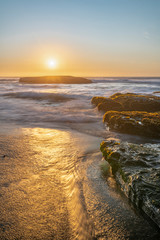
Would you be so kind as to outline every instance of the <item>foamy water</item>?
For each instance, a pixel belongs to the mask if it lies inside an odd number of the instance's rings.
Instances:
[[[118,239],[158,239],[160,236],[156,228],[134,208],[120,192],[112,177],[107,179],[103,178],[100,168],[101,156],[99,145],[103,138],[114,137],[141,143],[146,141],[145,138],[120,134],[112,132],[107,132],[102,123],[102,114],[97,112],[90,103],[92,96],[109,96],[116,92],[133,92],[151,94],[156,91],[160,91],[160,79],[118,79],[94,78],[92,84],[73,85],[67,84],[39,85],[19,84],[18,79],[0,79],[0,121],[1,125],[0,134],[0,197],[1,201],[0,212],[0,239],[47,239]]]
[[[5,121],[22,125],[27,124],[31,125],[36,123],[47,127],[48,123],[51,127],[55,123],[62,123],[63,125],[70,123],[75,123],[96,122],[100,120],[100,115],[91,107],[90,101],[93,96],[109,96],[117,92],[134,92],[146,94],[153,94],[153,92],[160,90],[160,79],[121,79],[95,78],[92,84],[58,84],[60,85],[53,84],[49,85],[35,84],[20,84],[17,79],[0,79],[0,102],[1,100],[0,109],[1,114],[0,117],[0,121]]]

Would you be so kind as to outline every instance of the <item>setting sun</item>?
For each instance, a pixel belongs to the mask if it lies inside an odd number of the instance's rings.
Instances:
[[[40,240],[77,239],[81,240],[106,239],[140,239],[160,239],[160,12],[160,0],[58,0],[0,0],[0,180],[0,240],[29,240],[33,239]]]
[[[57,60],[53,59],[49,59],[47,62],[47,67],[51,69],[53,69],[57,67]]]

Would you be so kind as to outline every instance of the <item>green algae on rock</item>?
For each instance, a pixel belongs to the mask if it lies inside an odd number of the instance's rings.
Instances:
[[[108,98],[102,97],[93,97],[91,103],[97,107],[99,111],[105,112],[103,119],[104,122],[108,124],[106,125],[111,129],[130,134],[135,134],[153,137],[160,137],[160,97],[148,95],[143,95],[131,93],[127,93],[123,94],[117,93]]]
[[[119,111],[123,109],[121,103],[119,103],[109,98],[99,97],[93,97],[91,103],[96,106],[97,106],[98,110],[104,112],[111,110],[115,110]]]
[[[32,84],[85,84],[92,83],[92,81],[88,79],[80,77],[66,76],[43,76],[39,77],[26,77],[20,78],[19,82],[21,83]]]
[[[100,150],[101,150],[105,160],[109,163],[112,169],[112,172],[118,184],[120,185],[121,189],[125,194],[136,206],[142,210],[160,227],[160,165],[160,144],[141,144],[141,145],[124,142],[123,143],[119,142],[118,143],[112,140],[113,141],[104,141],[101,143]]]
[[[115,93],[117,94],[114,94],[108,98],[102,97],[93,97],[91,102],[98,107],[98,110],[105,112],[110,110],[123,111],[142,111],[151,112],[160,111],[160,97],[149,95],[143,95],[132,93],[123,93],[125,94],[119,93]]]
[[[111,129],[120,131],[121,132],[132,134],[136,134],[141,135],[155,137],[160,137],[160,112],[154,113],[143,112],[137,111],[126,111],[121,112],[115,111],[109,111],[107,112],[106,112],[103,118],[103,120]]]
[[[113,95],[110,98],[122,104],[123,108],[123,111],[142,111],[151,112],[160,111],[160,97],[150,95],[146,95],[131,93],[126,93],[122,94],[118,93],[117,95],[117,93]]]

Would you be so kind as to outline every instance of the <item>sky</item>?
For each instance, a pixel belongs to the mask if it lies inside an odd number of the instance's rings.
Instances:
[[[160,76],[160,0],[13,0],[0,0],[0,76],[27,76],[50,75],[63,75],[84,76],[88,77],[97,76]]]

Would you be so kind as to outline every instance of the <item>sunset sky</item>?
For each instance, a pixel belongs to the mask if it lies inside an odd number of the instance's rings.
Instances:
[[[160,0],[13,0],[0,0],[0,76],[63,75],[88,76],[160,76]]]

